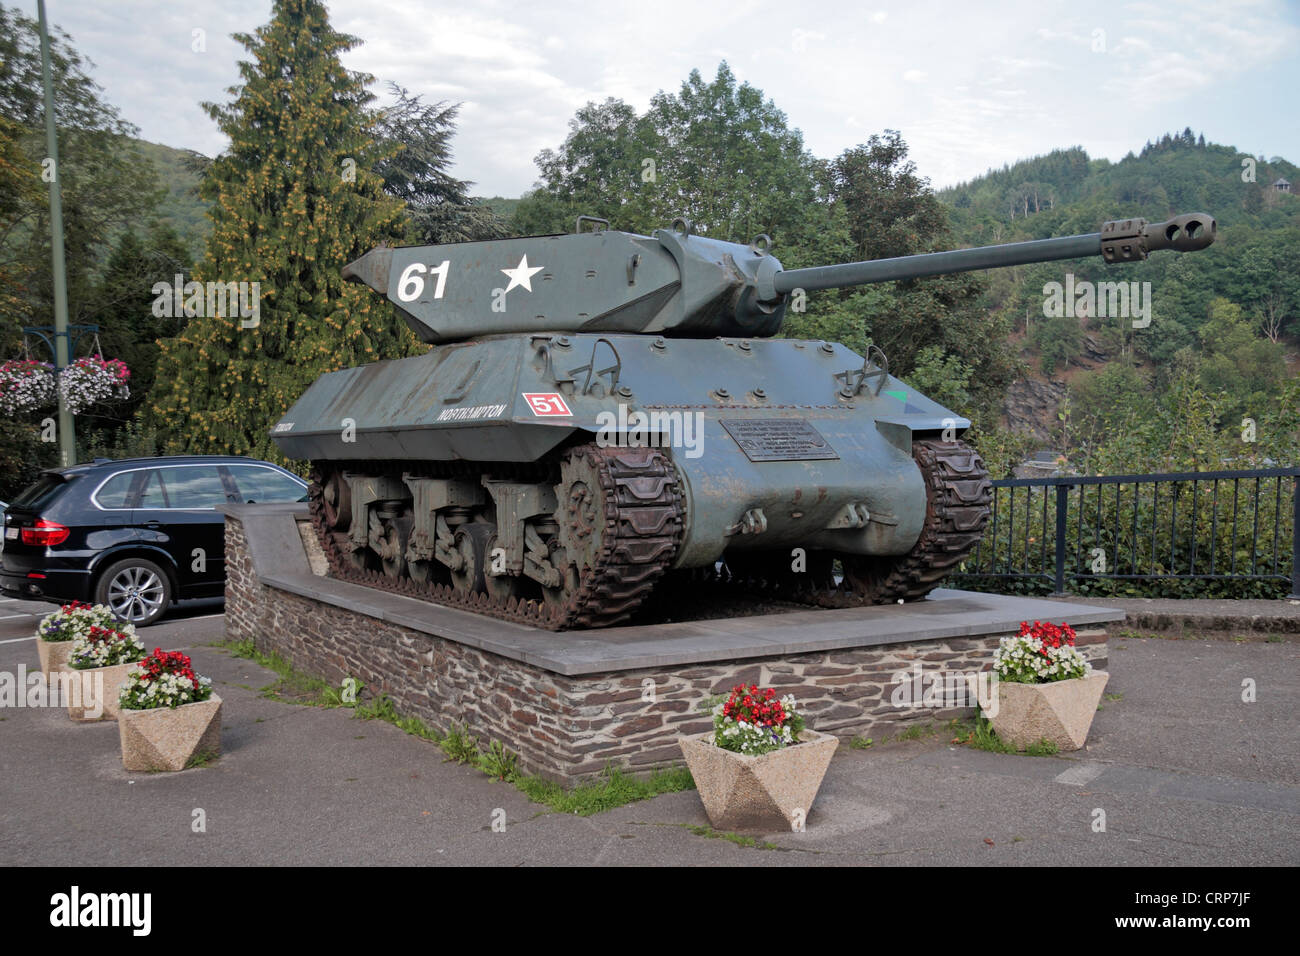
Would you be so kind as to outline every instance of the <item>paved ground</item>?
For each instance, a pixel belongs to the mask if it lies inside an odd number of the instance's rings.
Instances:
[[[555,814],[474,770],[441,761],[441,751],[384,723],[355,721],[347,710],[320,710],[262,699],[254,690],[274,679],[271,673],[208,645],[223,636],[219,606],[200,605],[143,632],[146,646],[187,650],[225,699],[223,757],[211,766],[178,774],[128,774],[121,769],[116,724],[73,725],[61,709],[0,709],[0,865],[225,864],[753,864],[768,864],[1187,865],[1275,866],[1300,864],[1300,748],[1294,704],[1300,697],[1300,649],[1293,643],[1131,639],[1112,642],[1110,695],[1097,715],[1088,750],[1064,757],[1005,756],[955,747],[943,736],[838,752],[804,832],[756,835],[779,848],[774,853],[700,835],[688,829],[708,824],[695,792],[668,795],[587,818]],[[0,600],[0,673],[38,667],[31,633],[45,606]],[[1256,702],[1241,702],[1245,680],[1254,681]],[[505,812],[506,832],[491,831],[496,810]],[[206,816],[206,833],[192,832],[198,809]],[[1099,809],[1105,813],[1105,832],[1093,832]]]

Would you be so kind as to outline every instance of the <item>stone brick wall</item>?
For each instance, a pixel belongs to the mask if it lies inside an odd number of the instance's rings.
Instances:
[[[253,640],[259,651],[279,653],[298,668],[337,684],[350,675],[363,681],[369,694],[389,694],[399,714],[416,716],[441,731],[463,724],[485,744],[495,738],[518,755],[521,769],[566,782],[594,775],[609,763],[640,771],[681,763],[679,736],[707,731],[711,724],[701,704],[741,682],[775,687],[780,694],[793,693],[812,728],[846,738],[858,735],[886,738],[908,724],[972,714],[972,706],[900,707],[893,703],[899,672],[908,672],[911,684],[918,661],[924,674],[988,670],[1000,635],[892,645],[571,677],[261,585],[249,560],[241,523],[228,517],[226,528],[227,585],[226,622],[229,637]],[[1102,629],[1079,629],[1079,648],[1099,667],[1106,662],[1106,634]],[[924,688],[916,686],[913,697],[920,701]]]

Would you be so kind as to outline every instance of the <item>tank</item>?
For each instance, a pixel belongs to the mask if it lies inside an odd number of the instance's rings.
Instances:
[[[973,551],[989,514],[991,487],[986,467],[961,437],[971,423],[895,378],[878,347],[861,356],[840,343],[776,338],[788,307],[813,290],[1093,255],[1112,263],[1142,260],[1154,249],[1203,249],[1216,237],[1213,217],[1195,213],[1154,224],[1139,218],[1109,222],[1093,234],[785,271],[762,235],[748,245],[707,238],[682,219],[648,237],[614,230],[603,220],[580,216],[574,234],[373,250],[345,267],[343,275],[386,296],[429,350],[421,355],[328,373],[313,383],[271,432],[286,457],[311,461],[310,515],[333,577],[552,630],[617,625],[647,601],[673,602],[672,579],[723,575],[765,594],[815,605],[840,606],[920,600]]]

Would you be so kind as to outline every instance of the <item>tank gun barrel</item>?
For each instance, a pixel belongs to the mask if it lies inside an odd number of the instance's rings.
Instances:
[[[762,297],[767,300],[800,289],[810,291],[1057,260],[1079,258],[1100,254],[1107,263],[1145,260],[1149,252],[1165,248],[1186,252],[1205,248],[1215,240],[1217,227],[1214,218],[1201,212],[1177,216],[1164,222],[1151,223],[1139,218],[1106,222],[1097,233],[859,262],[780,271],[771,279],[774,295]]]

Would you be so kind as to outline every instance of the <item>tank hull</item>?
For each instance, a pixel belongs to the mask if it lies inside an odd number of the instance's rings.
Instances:
[[[916,543],[926,511],[926,490],[912,455],[913,434],[959,434],[969,422],[890,377],[879,375],[853,394],[846,396],[865,360],[841,344],[769,339],[662,340],[640,335],[498,336],[434,349],[423,355],[326,374],[310,388],[272,431],[287,457],[332,462],[537,462],[576,442],[594,441],[605,447],[657,446],[672,460],[679,479],[685,526],[674,568],[709,567],[727,550],[826,548],[851,554],[902,555]]]

